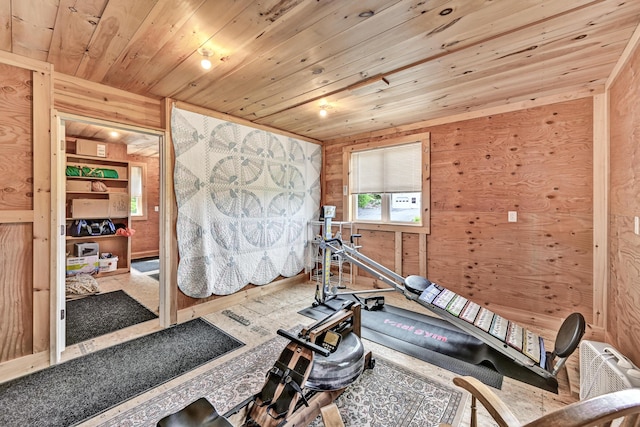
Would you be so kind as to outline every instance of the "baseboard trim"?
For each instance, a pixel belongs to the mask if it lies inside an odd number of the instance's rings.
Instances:
[[[154,257],[158,257],[159,255],[159,250],[152,250],[148,251],[132,252],[131,257],[131,261],[144,258]]]

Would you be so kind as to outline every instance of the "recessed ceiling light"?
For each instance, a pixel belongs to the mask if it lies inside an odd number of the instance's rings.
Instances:
[[[371,10],[360,12],[358,16],[362,18],[368,18],[374,15],[375,13],[374,11]]]
[[[324,72],[324,68],[322,67],[317,67],[312,70],[312,74],[317,75],[318,75]]]
[[[119,135],[120,134],[116,131],[112,131],[109,133],[112,138],[117,138]]]

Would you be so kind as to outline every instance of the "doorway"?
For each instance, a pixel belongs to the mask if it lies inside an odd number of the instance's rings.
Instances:
[[[127,338],[125,333],[112,334],[120,329],[145,322],[150,324],[147,330],[157,330],[159,325],[165,325],[163,302],[167,286],[160,262],[154,275],[148,275],[132,268],[132,263],[140,259],[161,258],[163,189],[163,165],[162,156],[164,140],[162,132],[69,115],[56,116],[58,121],[58,139],[61,140],[58,167],[53,169],[58,171],[59,221],[66,231],[57,246],[65,254],[58,258],[57,290],[57,301],[64,315],[57,318],[55,330],[56,361],[60,361],[61,352],[71,344],[98,337],[108,346]],[[87,270],[80,273],[71,266],[77,261]],[[74,176],[75,170],[69,171],[68,167],[79,169],[81,175],[87,170],[89,176]],[[86,279],[90,283],[77,286],[77,278]],[[84,230],[76,230],[75,222],[83,222]],[[133,330],[132,334],[144,334],[145,329]],[[100,228],[94,226],[106,222],[112,225]],[[85,329],[96,326],[87,336]],[[116,204],[120,207],[117,214],[113,214]],[[73,337],[66,335],[73,330]],[[81,333],[76,333],[79,325]]]

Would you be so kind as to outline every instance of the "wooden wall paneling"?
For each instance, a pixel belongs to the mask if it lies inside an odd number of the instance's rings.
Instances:
[[[34,322],[33,313],[33,294],[32,290],[33,276],[32,268],[33,264],[33,228],[31,223],[1,223],[0,228],[0,276],[2,285],[0,289],[1,296],[0,301],[0,363],[31,354],[33,350]]]
[[[159,253],[160,237],[159,230],[160,229],[159,212],[154,211],[154,206],[160,206],[160,171],[159,156],[151,157],[129,156],[129,161],[146,164],[146,185],[145,189],[147,206],[146,219],[143,220],[132,217],[131,226],[136,232],[131,239],[131,248],[132,258],[138,258],[152,256],[157,256]]]
[[[326,142],[327,152],[352,144],[390,140],[400,135],[429,131],[431,136],[431,234],[426,236],[424,246],[425,256],[424,275],[462,294],[512,313],[545,313],[551,318],[560,319],[575,310],[582,312],[590,322],[593,316],[593,254],[592,250],[593,168],[593,107],[591,98],[579,98],[573,100],[514,111],[489,108],[490,115],[479,117],[459,116],[470,119],[420,128],[397,128]],[[518,211],[519,220],[516,224],[506,222],[509,209]],[[381,243],[369,235],[362,250]],[[326,198],[339,197],[335,194],[328,194]]]
[[[401,243],[401,264],[402,268],[399,274],[405,277],[409,275],[420,275],[420,264],[421,262],[420,257],[425,254],[420,250],[421,238],[419,237],[425,234],[411,233],[401,233],[402,242]]]
[[[636,364],[640,366],[640,351],[636,344],[640,339],[639,318],[640,296],[638,286],[640,279],[640,237],[634,233],[635,217],[640,216],[640,185],[637,179],[640,174],[640,156],[637,151],[640,141],[637,130],[640,125],[640,109],[635,95],[640,91],[640,42],[635,38],[636,45],[627,50],[628,55],[611,85],[609,95],[610,168],[609,197],[609,277],[607,331],[607,338]]]
[[[3,350],[0,359],[3,362],[48,349],[49,327],[49,268],[49,216],[50,204],[48,152],[37,151],[44,146],[45,151],[49,145],[50,74],[46,66],[39,64],[37,71],[33,71],[13,55],[1,55],[0,62],[3,89],[0,98],[0,109],[3,113],[3,131],[0,137],[0,160],[4,165],[0,170],[0,214],[2,265],[0,269],[0,278],[5,294],[0,303],[2,315],[1,337]],[[35,257],[43,262],[36,267],[33,261]],[[30,64],[36,61],[25,61]]]
[[[59,73],[54,73],[54,105],[60,112],[74,114],[80,116],[101,119],[113,122],[140,126],[148,128],[161,130],[161,109],[159,100],[142,96],[96,83]]]
[[[397,274],[402,275],[403,267],[403,233],[397,230],[394,234],[394,246],[395,258],[393,266],[391,269]]]
[[[634,233],[634,218],[622,215],[612,215],[612,224],[613,230],[610,236],[616,241],[612,245],[611,259],[612,295],[609,307],[610,317],[612,317],[611,325],[608,332],[613,339],[614,346],[633,361],[636,365],[640,365],[640,352],[637,344],[640,340],[640,289],[638,285],[640,277],[640,237]]]
[[[12,51],[12,38],[11,34],[12,30],[12,25],[11,0],[0,0],[0,50],[8,51]]]
[[[376,231],[361,229],[357,230],[362,236],[359,243],[363,246],[358,250],[366,256],[388,268],[395,271],[396,269],[396,236],[395,232],[381,231]],[[356,270],[358,275],[370,278],[373,276],[361,269]]]
[[[608,306],[607,300],[609,268],[608,227],[609,223],[608,214],[609,164],[610,160],[609,151],[609,102],[608,92],[594,97],[593,164],[593,285],[594,291],[593,314],[593,325],[604,328],[607,322]]]
[[[33,149],[33,199],[34,220],[33,227],[33,258],[39,262],[33,264],[33,299],[34,335],[33,352],[38,352],[49,350],[50,324],[51,287],[56,284],[56,280],[52,280],[49,268],[42,268],[50,265],[51,259],[51,157],[51,118],[50,114],[52,102],[52,82],[51,73],[33,72]]]
[[[428,277],[427,258],[428,254],[427,249],[427,234],[419,234],[419,246],[418,250],[419,256],[419,267],[418,274],[424,277]]]
[[[33,176],[32,128],[33,124],[31,99],[33,95],[31,70],[0,63],[0,73],[3,89],[0,95],[0,109],[3,113],[3,131],[0,137],[0,184],[0,210],[32,210],[34,193]]]
[[[520,211],[518,223],[507,223],[505,213],[434,212],[432,234],[428,236],[429,244],[428,259],[429,279],[487,306],[495,303],[530,312],[544,313],[561,319],[574,311],[581,311],[587,320],[591,322],[593,298],[591,279],[592,262],[591,247],[591,216],[587,214],[526,214]]]

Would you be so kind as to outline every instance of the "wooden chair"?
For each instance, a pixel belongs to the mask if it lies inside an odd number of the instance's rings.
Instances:
[[[634,388],[602,395],[586,400],[573,403],[563,408],[545,415],[538,419],[525,424],[521,424],[505,403],[488,387],[475,378],[466,376],[454,378],[453,383],[470,392],[472,396],[470,427],[477,427],[476,401],[479,400],[493,418],[499,427],[513,427],[517,426],[536,427],[576,427],[599,426],[610,426],[613,420],[622,420],[621,427],[640,427],[640,388]]]

